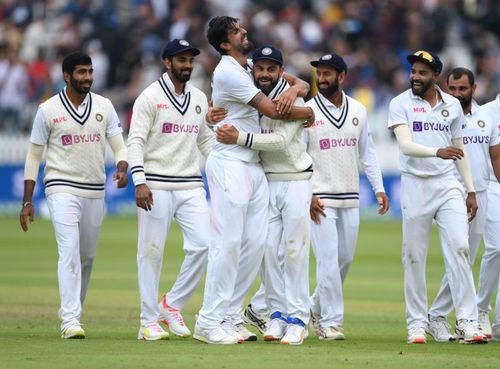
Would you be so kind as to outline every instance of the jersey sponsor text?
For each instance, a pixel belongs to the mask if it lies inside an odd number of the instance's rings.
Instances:
[[[96,142],[96,143],[101,141],[101,134],[99,133],[95,133],[93,134],[89,134],[67,135],[62,135],[61,138],[62,145],[65,146],[76,144],[85,143],[92,143]]]
[[[197,125],[185,125],[174,123],[164,123],[162,126],[162,133],[170,134],[171,133],[192,133],[197,134],[199,131],[199,126]]]
[[[332,139],[320,139],[319,141],[319,145],[321,150],[327,150],[338,147],[353,147],[357,145],[358,139],[356,138],[334,138]]]
[[[414,133],[415,132],[430,131],[434,131],[449,132],[449,126],[445,124],[439,123],[431,122],[413,121],[413,125],[412,125]]]

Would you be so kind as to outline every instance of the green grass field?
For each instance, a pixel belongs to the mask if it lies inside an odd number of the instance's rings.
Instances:
[[[146,342],[137,340],[139,308],[136,265],[136,220],[131,218],[110,218],[103,224],[97,257],[82,320],[88,338],[84,340],[62,340],[59,336],[57,276],[56,272],[57,250],[50,222],[37,219],[29,233],[23,234],[16,219],[0,217],[0,368],[228,368],[277,369],[312,368],[500,368],[500,345],[492,343],[485,345],[462,345],[455,343],[418,345],[410,346],[406,344],[405,310],[403,295],[400,224],[396,222],[373,223],[362,222],[356,258],[345,286],[345,324],[346,342],[324,342],[311,335],[302,346],[291,347],[260,341],[225,347],[204,344],[191,339],[172,338],[168,341]],[[168,240],[161,286],[166,291],[172,284],[183,256],[179,228],[173,227]],[[437,291],[443,270],[441,255],[434,229],[428,262],[428,288],[431,298]],[[194,327],[194,316],[199,309],[202,299],[203,284],[185,309],[184,316],[190,328]],[[311,276],[314,276],[314,262],[311,257]]]

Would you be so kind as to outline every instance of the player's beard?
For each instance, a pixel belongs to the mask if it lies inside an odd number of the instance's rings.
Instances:
[[[79,81],[80,80],[77,80],[72,77],[70,77],[70,84],[75,91],[80,94],[88,94],[92,85],[93,81],[92,79]],[[82,86],[83,83],[89,83],[89,86]]]
[[[413,79],[411,82],[411,86],[412,92],[413,94],[418,96],[423,97],[424,95],[429,89],[434,84],[432,80],[430,80],[426,83],[422,82],[424,81],[418,81],[422,83],[421,87],[419,87],[415,88],[413,84],[414,83]]]
[[[339,86],[338,75],[333,82],[334,83],[327,83],[327,87],[320,87],[320,85],[318,82],[318,90],[324,97],[329,98],[334,95],[339,91]]]
[[[455,96],[459,101],[461,105],[463,110],[468,110],[466,109],[470,108],[472,101],[472,94],[468,96]]]
[[[190,80],[191,72],[192,74],[192,69],[190,68],[179,69],[174,67],[172,63],[171,72],[172,74],[178,82],[184,83]]]
[[[272,78],[259,78],[259,79],[255,81],[256,86],[266,95],[269,95],[273,89],[274,89],[278,82],[278,78],[277,80],[272,80]],[[262,86],[261,81],[268,81],[271,80],[271,83],[267,85],[263,85]]]

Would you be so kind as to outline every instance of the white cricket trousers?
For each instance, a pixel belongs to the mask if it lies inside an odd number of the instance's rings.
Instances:
[[[311,310],[316,314],[320,315],[320,327],[343,327],[344,311],[343,294],[342,287],[354,257],[358,235],[359,225],[359,208],[336,208],[326,207],[326,217],[321,217],[321,224],[316,224],[311,221],[311,237],[317,265],[316,272],[317,285],[313,295],[310,300]]]
[[[200,311],[197,323],[201,328],[215,328],[225,319],[234,324],[241,320],[240,315],[241,306],[257,274],[262,262],[267,232],[269,194],[267,181],[260,163],[250,163],[237,160],[224,158],[213,152],[207,158],[206,171],[211,197],[212,245],[209,251],[208,264],[203,306]]]
[[[479,246],[485,230],[486,218],[488,207],[487,195],[486,191],[481,191],[476,193],[476,199],[478,206],[478,210],[474,219],[469,224],[469,259],[471,266],[473,265],[479,248]],[[429,318],[447,317],[453,309],[453,302],[446,273],[442,280],[439,292],[433,302],[429,314]]]
[[[428,320],[428,307],[426,281],[426,261],[432,220],[435,219],[439,232],[446,273],[456,313],[457,319],[477,320],[478,313],[472,272],[469,261],[467,214],[462,187],[453,174],[426,178],[417,177],[403,174],[401,180],[401,204],[403,220],[403,241],[402,260],[404,268],[404,288],[406,305],[407,325],[409,329],[416,327],[425,327]]]
[[[58,279],[61,304],[59,315],[62,321],[61,326],[61,331],[72,325],[79,323],[83,305],[89,284],[93,263],[96,253],[98,237],[104,214],[104,199],[96,199],[86,198],[67,193],[53,193],[46,198],[55,233],[58,249]]]
[[[485,249],[481,263],[478,287],[478,307],[479,311],[486,312],[490,312],[490,300],[498,286],[498,282],[500,275],[500,183],[492,180],[489,183],[487,191],[488,201],[488,210],[486,219],[486,223],[484,235],[484,241]],[[496,311],[500,312],[500,305],[496,304]]]
[[[263,271],[267,305],[271,313],[278,311],[287,317],[300,318],[306,325],[309,320],[309,267],[310,231],[310,217],[311,185],[309,180],[299,181],[269,181],[270,198],[269,205],[269,225],[263,263]]]
[[[182,229],[183,237],[183,249],[185,253],[185,257],[176,280],[167,296],[168,305],[181,311],[195,290],[205,270],[210,242],[210,216],[204,188],[194,189],[169,191],[163,190],[152,190],[154,204],[151,211],[146,211],[138,207],[138,220],[139,226],[137,259],[139,288],[141,303],[141,313],[140,317],[141,325],[148,325],[157,322],[159,317],[158,299],[159,287],[165,244],[171,222],[174,218]]]

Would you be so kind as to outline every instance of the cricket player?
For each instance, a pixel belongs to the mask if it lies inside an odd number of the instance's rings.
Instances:
[[[488,208],[486,218],[486,225],[483,239],[485,248],[481,263],[477,295],[479,315],[479,321],[482,331],[487,337],[491,336],[493,340],[500,341],[500,292],[498,292],[495,309],[496,310],[493,326],[490,325],[489,316],[491,298],[498,286],[497,281],[500,275],[500,164],[500,156],[498,150],[490,151],[491,161],[491,165],[489,169],[489,179],[487,187],[487,194]],[[494,100],[482,106],[481,109],[486,115],[492,119],[498,135],[500,135],[500,93]]]
[[[302,142],[303,121],[289,122],[273,119],[263,116],[260,120],[261,133],[249,133],[228,125],[219,127],[216,133],[217,141],[227,144],[234,144],[260,151],[259,155],[269,184],[269,223],[262,269],[263,280],[265,288],[266,304],[271,312],[271,321],[263,335],[266,341],[280,340],[282,344],[301,345],[307,334],[307,324],[309,320],[309,284],[308,273],[310,237],[309,212],[311,197],[311,185],[309,180],[312,174],[312,159],[306,152],[306,145]],[[291,87],[283,77],[283,59],[281,51],[271,46],[263,46],[254,51],[252,58],[254,83],[265,95],[274,100]],[[304,100],[300,97],[295,100],[294,106],[304,106]],[[279,250],[282,243],[284,250]]]
[[[456,333],[462,343],[483,343],[483,338],[478,325],[478,315],[473,278],[469,258],[468,231],[467,222],[473,219],[477,210],[476,198],[467,156],[464,152],[462,127],[467,126],[459,101],[454,97],[440,90],[436,83],[443,66],[438,57],[426,51],[418,51],[406,58],[411,65],[410,80],[411,89],[405,91],[391,100],[389,110],[388,127],[394,132],[400,148],[401,180],[401,204],[403,220],[403,245],[402,258],[404,269],[404,285],[409,344],[426,343],[426,330],[428,323],[427,290],[425,276],[425,267],[429,238],[433,219],[437,222],[443,253],[446,272],[457,317]],[[455,168],[460,174],[467,189],[467,197],[464,202],[463,188],[455,175]]]
[[[173,334],[183,337],[191,336],[180,312],[196,288],[204,272],[210,243],[210,217],[198,159],[198,148],[206,157],[211,149],[213,133],[204,121],[209,108],[206,95],[189,82],[195,58],[201,52],[184,40],[174,39],[165,46],[161,56],[167,72],[145,89],[135,101],[128,142],[129,155],[138,209],[138,221],[139,225],[137,261],[141,306],[140,328],[138,338],[144,340],[168,339],[169,335],[157,322],[161,321],[166,324]],[[159,305],[157,301],[165,242],[171,222],[174,218],[180,224],[184,238],[183,248],[186,255],[179,274],[170,292],[164,294]]]
[[[76,52],[66,56],[61,64],[66,88],[40,105],[34,119],[24,173],[24,194],[20,220],[23,231],[28,231],[28,219],[31,224],[34,220],[35,211],[32,201],[32,197],[44,148],[47,147],[47,155],[44,181],[48,207],[54,228],[58,249],[58,280],[61,305],[59,311],[62,338],[85,338],[85,333],[80,324],[82,309],[88,287],[100,229],[104,214],[105,160],[106,141],[108,141],[114,154],[117,170],[113,177],[119,189],[127,186],[127,151],[122,136],[122,128],[116,112],[110,100],[94,93],[90,92],[93,80],[93,71],[91,58],[84,53]]]
[[[348,68],[343,58],[331,52],[310,63],[316,69],[318,94],[305,105],[313,108],[316,119],[312,126],[306,130],[304,134],[308,152],[313,159],[314,171],[311,181],[313,194],[310,211],[312,221],[311,234],[313,249],[317,262],[317,286],[311,298],[311,322],[314,330],[319,339],[330,340],[344,340],[343,324],[344,312],[342,286],[353,260],[357,242],[359,223],[359,163],[364,170],[371,184],[379,205],[379,214],[384,215],[389,210],[389,200],[385,193],[380,169],[368,125],[366,109],[362,104],[344,93],[343,88]]]
[[[207,275],[203,305],[199,313],[193,337],[201,341],[213,344],[232,344],[248,340],[255,340],[256,336],[244,327],[239,313],[232,311],[227,315],[230,306],[241,306],[258,272],[263,256],[267,230],[269,193],[266,178],[258,157],[258,152],[246,147],[215,142],[206,164],[207,179],[211,195],[212,246],[209,251]],[[214,106],[227,109],[227,117],[215,126],[215,129],[224,124],[230,124],[248,133],[259,133],[259,112],[266,116],[276,119],[285,116],[279,112],[291,111],[286,115],[287,120],[312,119],[312,109],[303,107],[289,107],[274,103],[254,85],[251,69],[247,63],[246,53],[251,49],[246,30],[241,26],[238,19],[220,15],[209,22],[207,35],[208,41],[223,56],[214,71],[212,85],[212,97]]]
[[[472,180],[476,191],[476,200],[479,207],[475,217],[469,224],[469,256],[470,264],[473,265],[482,238],[484,233],[487,213],[489,207],[487,199],[487,191],[489,176],[489,164],[493,158],[500,157],[500,140],[496,126],[493,120],[473,99],[473,94],[476,88],[473,72],[465,68],[454,68],[448,76],[447,81],[448,92],[460,101],[466,120],[466,126],[463,130],[463,143],[471,165]],[[447,317],[453,308],[453,303],[447,276],[445,275],[442,282],[441,287],[429,311],[429,323],[426,331],[438,342],[447,342],[455,339],[450,333]],[[491,327],[485,326],[486,330],[480,329],[487,338],[491,338]],[[489,272],[481,270],[482,274]],[[489,317],[486,324],[489,325]],[[492,297],[490,293],[488,300]]]

